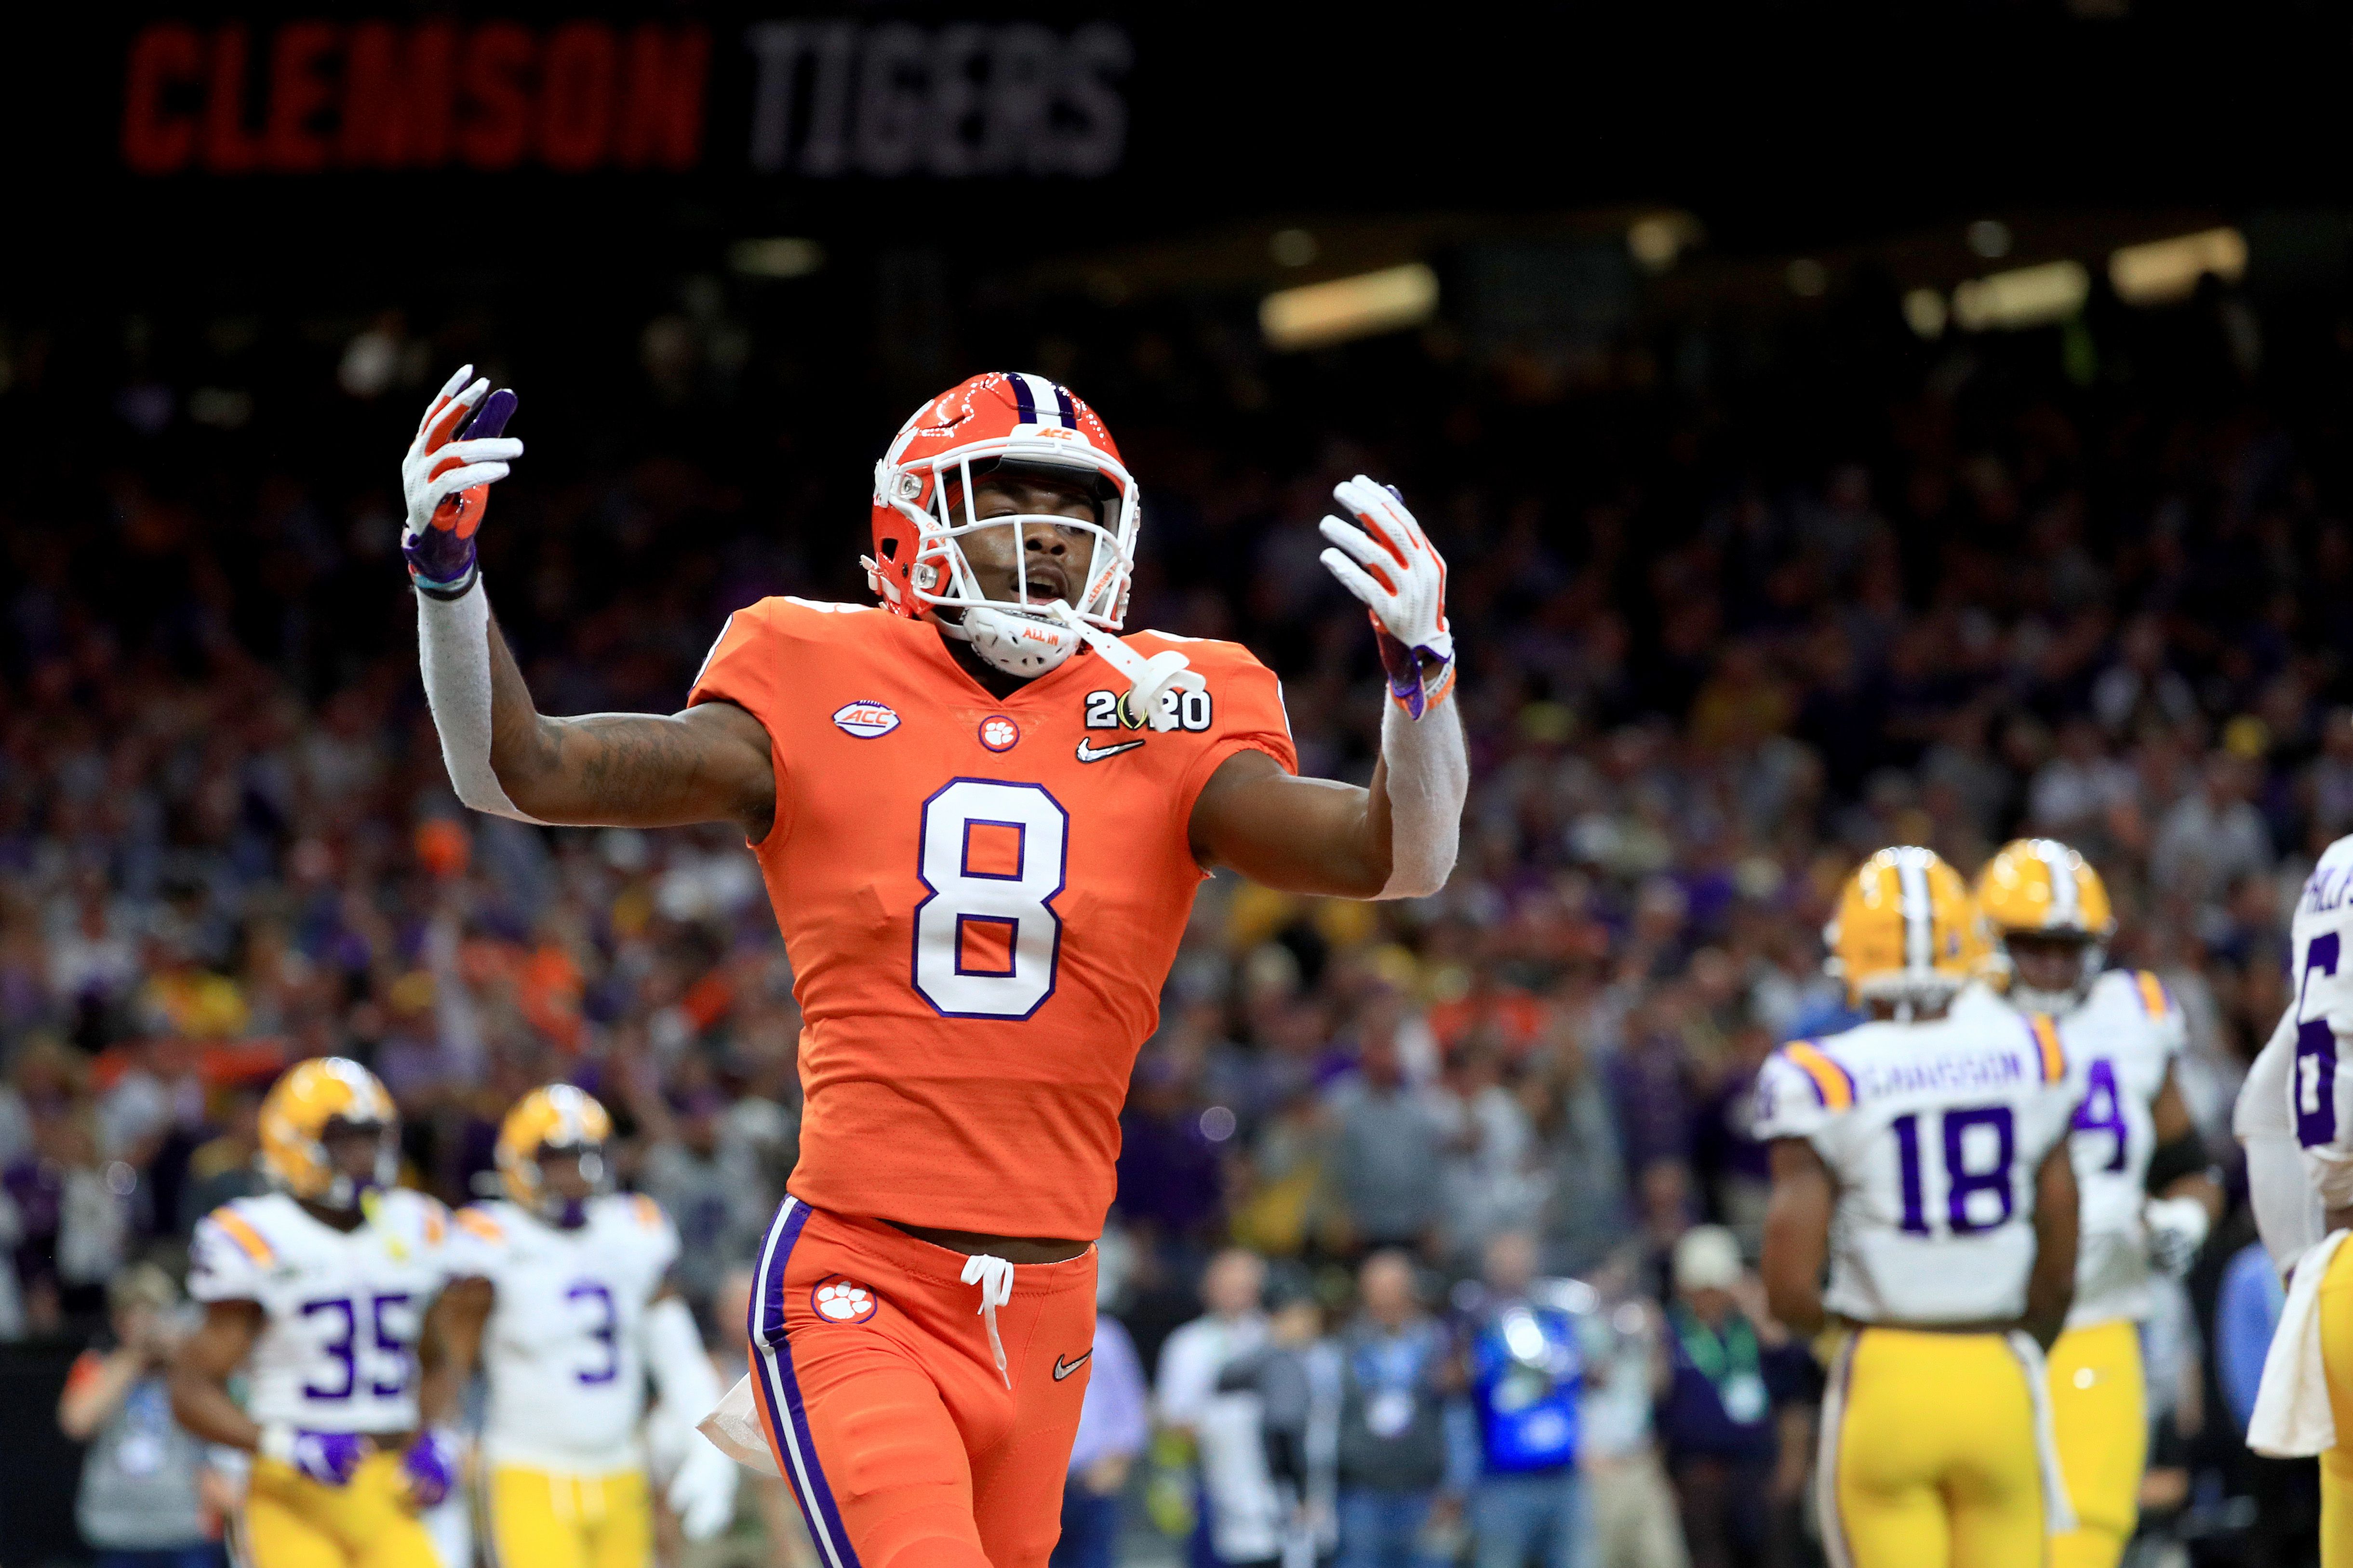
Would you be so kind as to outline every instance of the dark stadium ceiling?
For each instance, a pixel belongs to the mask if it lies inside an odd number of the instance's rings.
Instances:
[[[1999,216],[2021,257],[2105,250],[2149,231],[2285,212],[2298,234],[2352,206],[2337,108],[2353,34],[2336,5],[2137,0],[1879,5],[1593,5],[1336,12],[1211,1],[1188,6],[652,4],[526,4],[480,14],[393,3],[329,8],[260,5],[48,8],[11,22],[12,89],[0,97],[0,184],[18,222],[0,257],[1,313],[121,297],[270,298],[322,304],[429,282],[675,274],[754,236],[807,236],[845,265],[894,247],[938,247],[968,278],[1123,277],[1122,287],[1257,285],[1271,233],[1303,228],[1320,247],[1302,275],[1469,240],[1619,232],[1645,213],[1689,213],[1704,237],[1651,292],[1664,306],[1682,289],[1785,290],[1791,261],[1873,266],[1941,289],[1978,265],[1955,238],[1968,221]]]

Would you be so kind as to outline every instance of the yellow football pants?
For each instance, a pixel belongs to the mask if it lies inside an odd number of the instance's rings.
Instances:
[[[1929,1332],[1874,1327],[1858,1330],[1836,1359],[1823,1427],[1820,1471],[1826,1542],[1834,1568],[2032,1568],[2044,1561],[2046,1531],[2033,1401],[2025,1368],[2003,1335]]]
[[[585,1476],[501,1465],[491,1468],[487,1489],[488,1538],[494,1568],[648,1568],[652,1554],[653,1523],[649,1489],[644,1473],[634,1469]]]
[[[2065,1331],[2049,1355],[2049,1380],[2056,1443],[2079,1528],[2052,1539],[2052,1568],[2116,1568],[2137,1524],[2138,1494],[2147,1458],[2147,1423],[2145,1379],[2137,1325],[2126,1319]]]
[[[412,1507],[397,1455],[380,1451],[364,1460],[345,1485],[338,1488],[321,1484],[274,1460],[257,1457],[238,1523],[239,1546],[247,1568],[443,1568],[431,1539]]]
[[[2321,1484],[2321,1568],[2353,1568],[2353,1242],[2338,1247],[2321,1282],[2319,1302],[2322,1350],[2330,1403],[2340,1442],[2319,1456]]]

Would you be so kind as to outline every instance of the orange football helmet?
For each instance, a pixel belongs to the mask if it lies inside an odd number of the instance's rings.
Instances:
[[[1056,668],[1080,646],[1082,634],[1029,602],[1025,552],[1018,551],[1016,599],[996,601],[982,595],[959,542],[981,529],[1025,526],[1082,530],[1092,537],[1092,550],[1071,607],[1084,624],[1115,633],[1124,622],[1140,517],[1140,494],[1100,416],[1068,389],[1035,374],[994,372],[977,375],[925,404],[907,421],[876,466],[871,508],[874,555],[863,559],[872,590],[894,613],[915,618],[936,607],[962,610],[962,616],[942,621],[995,667],[1028,677]],[[1082,478],[1097,500],[1097,517],[1092,523],[1051,515],[1024,514],[981,520],[975,511],[974,480],[998,467],[1042,469]]]

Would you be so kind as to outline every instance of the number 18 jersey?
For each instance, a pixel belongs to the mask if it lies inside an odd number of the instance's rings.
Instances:
[[[1097,1236],[1113,1193],[1119,1114],[1137,1048],[1156,1025],[1158,998],[1203,876],[1188,844],[1191,807],[1213,771],[1239,750],[1258,749],[1294,771],[1295,755],[1275,678],[1238,645],[1140,633],[1124,639],[1145,657],[1179,647],[1208,689],[1164,700],[1175,728],[1155,731],[1125,707],[1128,682],[1087,650],[998,700],[957,665],[934,626],[870,607],[774,598],[735,613],[709,656],[689,700],[733,701],[761,721],[771,741],[777,803],[773,829],[754,847],[791,959],[805,1021],[798,1058],[806,1107],[791,1193],[821,1211],[989,1234],[1082,1238]]]
[[[1872,1022],[1823,1040],[1791,1042],[1768,1059],[1758,1079],[1755,1133],[1760,1140],[1802,1137],[1819,1152],[1839,1187],[1830,1237],[1831,1268],[1823,1302],[1828,1311],[1861,1323],[1929,1325],[2008,1320],[2021,1314],[2036,1246],[2033,1224],[2037,1167],[2067,1131],[2078,1097],[2056,1029],[2049,1020],[1971,1011],[1920,1023]]]

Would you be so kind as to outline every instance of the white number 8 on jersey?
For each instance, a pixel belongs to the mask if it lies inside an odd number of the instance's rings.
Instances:
[[[1068,814],[1041,785],[965,779],[950,783],[924,804],[919,858],[921,878],[929,894],[915,909],[913,987],[936,1011],[946,1016],[1027,1019],[1053,993],[1061,927],[1050,903],[1064,888]],[[972,869],[976,828],[1010,830],[1014,837],[1011,872]],[[968,963],[967,937],[989,938],[992,930],[1006,938],[1003,968]]]

